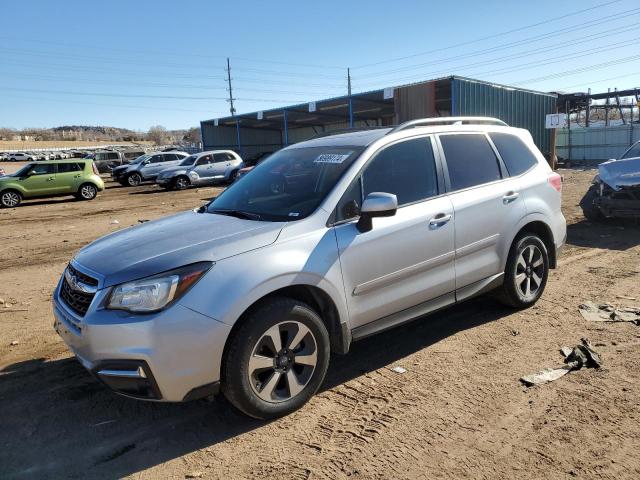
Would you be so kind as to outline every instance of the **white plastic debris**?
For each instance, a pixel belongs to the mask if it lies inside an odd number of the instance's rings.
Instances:
[[[402,374],[406,373],[407,370],[404,368],[399,366],[395,366],[397,367],[392,368],[392,371],[396,373]]]
[[[116,225],[114,224],[118,224],[121,223],[117,220],[113,220],[109,223]]]
[[[615,307],[612,305],[607,303],[599,304],[589,301],[579,305],[579,311],[585,320],[597,322],[630,322],[640,326],[640,307],[633,306],[629,307]]]

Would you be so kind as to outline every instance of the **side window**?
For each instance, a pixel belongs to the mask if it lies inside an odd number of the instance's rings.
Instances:
[[[197,161],[197,165],[205,165],[213,163],[213,157],[210,155],[206,155],[202,157],[200,157]]]
[[[155,155],[151,157],[150,162],[152,164],[156,163],[160,163],[164,161],[164,159],[162,155]]]
[[[515,176],[522,174],[538,163],[537,159],[531,150],[525,145],[521,139],[514,135],[502,133],[490,133],[489,135],[496,147],[510,175]]]
[[[444,152],[452,190],[459,190],[499,180],[501,175],[497,159],[492,148],[484,135],[478,134],[458,134],[454,135],[443,135],[439,136]]]
[[[118,160],[119,158],[119,157],[118,153],[114,152],[110,153],[109,153],[107,158],[110,160]]]
[[[397,197],[399,206],[418,201],[437,195],[437,178],[434,155],[431,144],[430,138],[419,138],[405,141],[392,145],[379,152],[370,163],[366,166],[362,176],[364,199],[369,193],[376,192],[394,193]]]
[[[228,161],[228,154],[224,153],[217,153],[215,154],[214,155],[214,162],[224,162]]]
[[[176,160],[176,155],[174,154],[165,154],[164,157],[164,161],[172,161]]]
[[[54,174],[54,164],[36,164],[31,168],[30,173],[33,175],[47,175]]]
[[[81,166],[77,163],[59,163],[57,172],[60,173],[64,173],[80,171],[82,170]]]

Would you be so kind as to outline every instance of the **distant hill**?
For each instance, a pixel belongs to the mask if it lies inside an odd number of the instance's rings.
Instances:
[[[132,142],[150,140],[159,143],[176,143],[185,140],[196,142],[200,139],[193,136],[199,137],[199,129],[195,128],[175,130],[167,130],[160,126],[152,127],[149,132],[136,131],[124,128],[105,126],[71,125],[65,125],[46,129],[36,128],[26,128],[21,130],[6,128],[0,128],[0,140],[37,142],[42,141],[99,141],[122,142]]]

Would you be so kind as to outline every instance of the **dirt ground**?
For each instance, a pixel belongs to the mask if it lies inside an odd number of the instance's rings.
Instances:
[[[587,223],[576,205],[593,177],[593,170],[564,170],[564,212],[568,222],[568,244],[540,302],[526,311],[512,311],[485,296],[354,344],[349,355],[334,357],[324,386],[305,408],[285,418],[268,423],[251,420],[238,413],[222,398],[185,404],[156,404],[118,397],[90,377],[72,357],[53,330],[50,295],[67,262],[80,247],[106,233],[170,213],[198,206],[219,192],[216,187],[178,192],[164,192],[151,185],[129,190],[113,184],[94,201],[86,203],[67,198],[26,202],[21,208],[0,211],[0,296],[6,304],[0,306],[0,478],[274,478],[278,479],[395,478],[640,478],[640,327],[627,323],[587,323],[578,312],[578,305],[587,300],[623,305],[640,302],[640,227],[630,222]],[[589,339],[604,359],[604,368],[575,371],[555,382],[528,390],[520,384],[518,377],[563,363],[558,348],[579,343],[582,337]],[[396,365],[406,368],[404,375],[391,371]]]

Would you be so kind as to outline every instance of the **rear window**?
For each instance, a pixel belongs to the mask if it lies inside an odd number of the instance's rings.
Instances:
[[[538,160],[530,149],[524,143],[521,139],[514,135],[503,133],[490,133],[489,135],[496,147],[505,165],[510,176],[517,176],[527,171],[537,164]]]
[[[459,190],[495,181],[501,179],[501,175],[497,158],[485,136],[480,134],[459,134],[455,135],[443,135],[439,136],[444,152],[452,190]]]

